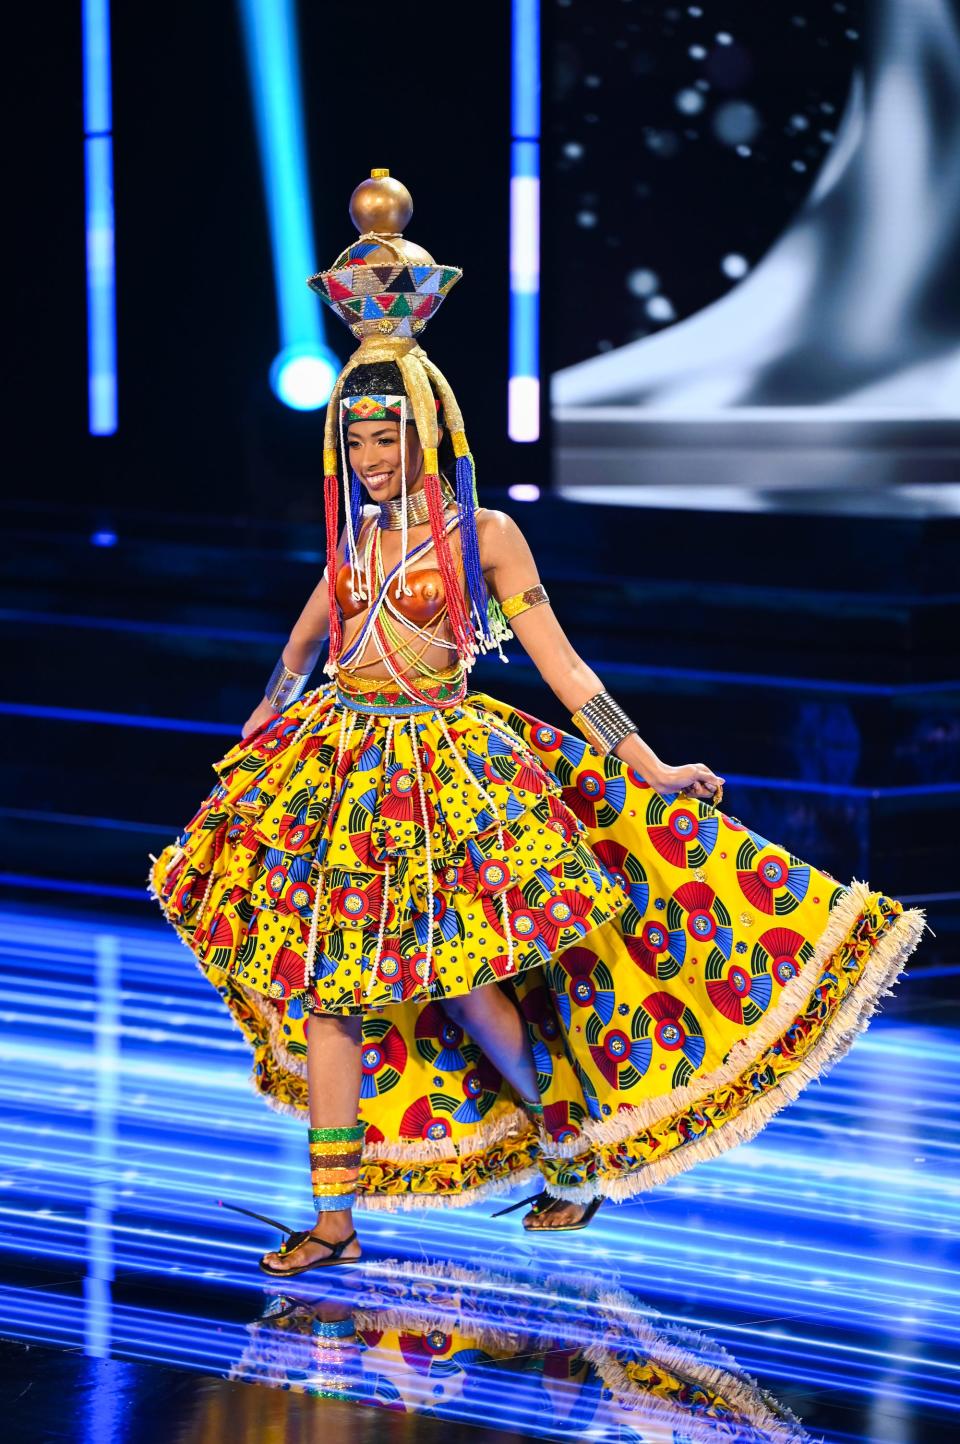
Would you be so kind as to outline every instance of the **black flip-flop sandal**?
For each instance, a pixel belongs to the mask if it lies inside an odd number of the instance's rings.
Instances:
[[[274,1278],[294,1277],[313,1269],[333,1266],[358,1264],[362,1261],[360,1257],[342,1258],[343,1250],[358,1237],[355,1230],[345,1239],[335,1242],[324,1239],[309,1230],[292,1230],[273,1219],[244,1208],[217,1200],[220,1205],[277,1228],[287,1236],[277,1252],[282,1256],[293,1251],[305,1241],[314,1241],[331,1250],[330,1255],[296,1268],[286,1269],[269,1268],[264,1262],[265,1255],[258,1261],[261,1271]]]
[[[530,1215],[537,1216],[550,1212],[554,1207],[568,1201],[551,1195],[544,1190],[537,1194],[521,1200],[493,1214],[492,1217],[499,1217],[519,1209],[531,1204]],[[523,1225],[526,1231],[555,1233],[580,1230],[588,1226],[603,1201],[603,1195],[598,1195],[586,1204],[582,1218],[576,1222],[552,1227],[546,1230],[534,1230],[524,1221]]]

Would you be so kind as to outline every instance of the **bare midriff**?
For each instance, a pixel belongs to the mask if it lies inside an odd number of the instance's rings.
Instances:
[[[435,563],[435,548],[431,545],[416,558],[413,568],[406,573],[408,593],[398,593],[399,579],[395,577],[389,584],[390,611],[381,607],[380,619],[389,634],[386,644],[392,651],[392,671],[381,655],[382,640],[372,631],[360,652],[343,665],[345,670],[367,678],[416,677],[428,672],[448,670],[457,660],[456,650],[436,644],[453,639],[446,612],[446,598],[442,575]],[[336,591],[345,622],[341,656],[346,654],[366,622],[371,597],[377,590],[373,578],[364,577],[366,598],[354,594],[349,564],[342,564],[337,574]],[[387,530],[374,539],[380,547],[384,575],[400,560],[400,531]],[[368,553],[369,528],[378,526],[375,518],[366,522],[358,539],[358,552],[362,559]],[[455,568],[461,580],[463,572],[457,531],[448,535]],[[430,537],[429,525],[409,529],[408,550]],[[437,642],[429,641],[429,635],[436,636]]]

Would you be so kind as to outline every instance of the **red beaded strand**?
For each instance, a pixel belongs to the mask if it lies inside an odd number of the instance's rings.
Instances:
[[[340,653],[342,642],[342,625],[336,593],[338,534],[338,511],[339,489],[338,477],[335,473],[324,475],[324,501],[325,513],[329,626],[328,667],[335,663]]]
[[[449,620],[459,654],[468,666],[476,652],[475,631],[467,612],[459,579],[456,573],[445,529],[444,511],[439,476],[434,473],[427,473],[424,478],[424,488],[432,536],[444,585]]]

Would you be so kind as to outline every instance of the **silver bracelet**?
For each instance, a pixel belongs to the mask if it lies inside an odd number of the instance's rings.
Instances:
[[[302,693],[311,673],[301,674],[292,671],[285,666],[281,655],[271,675],[264,694],[267,701],[274,707],[282,711],[289,703],[298,699]]]
[[[600,754],[610,753],[629,735],[637,731],[636,725],[606,691],[602,691],[582,705],[572,716],[572,721]]]

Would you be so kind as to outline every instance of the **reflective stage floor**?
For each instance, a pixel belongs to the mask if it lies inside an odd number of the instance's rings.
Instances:
[[[517,1213],[493,1220],[495,1205],[359,1216],[365,1258],[358,1268],[305,1275],[282,1293],[256,1269],[257,1254],[276,1244],[276,1232],[216,1206],[222,1198],[302,1227],[310,1218],[303,1124],[271,1113],[249,1088],[247,1050],[188,954],[162,924],[10,906],[0,909],[0,1049],[6,1082],[0,1132],[0,1379],[6,1435],[21,1440],[213,1441],[582,1439],[651,1444],[697,1444],[703,1440],[941,1441],[960,1428],[960,1311],[957,1242],[960,1213],[960,1136],[954,1118],[960,1047],[955,1011],[936,1002],[957,980],[930,972],[906,981],[846,1060],[749,1144],[623,1207],[604,1206],[587,1231],[551,1237],[524,1234]]]

